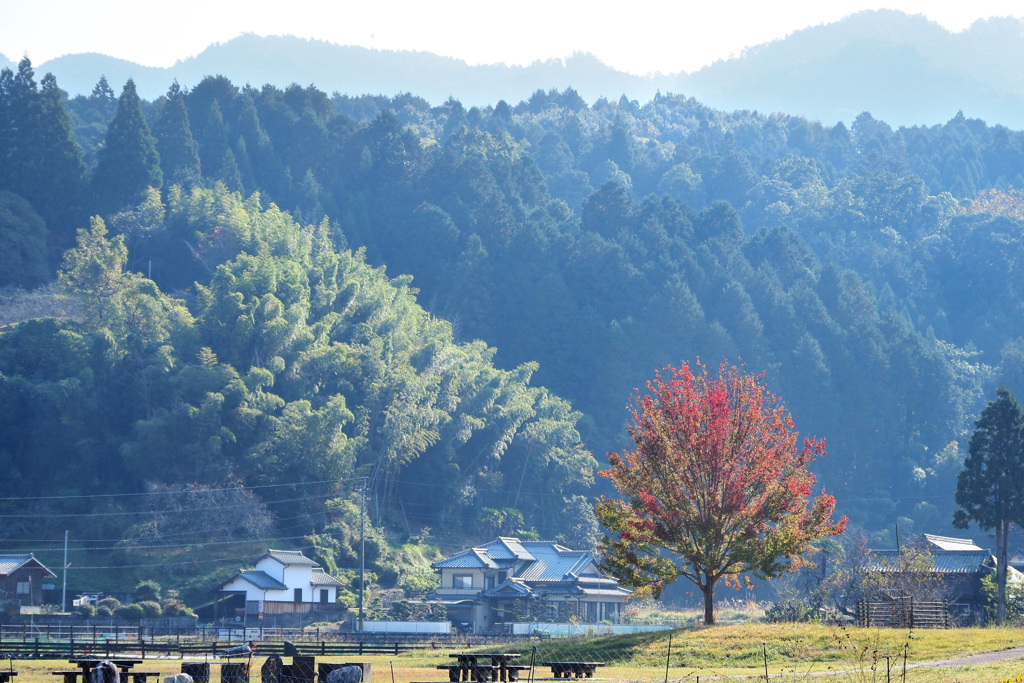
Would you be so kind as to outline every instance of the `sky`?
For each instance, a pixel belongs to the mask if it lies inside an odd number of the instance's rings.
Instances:
[[[980,17],[1024,15],[1020,0],[974,0],[970,2],[937,2],[933,0],[900,0],[884,3],[856,0],[638,0],[602,3],[532,0],[485,2],[478,0],[311,0],[263,1],[176,0],[172,3],[121,0],[0,0],[0,53],[15,62],[27,54],[35,67],[64,54],[97,52],[149,66],[165,67],[197,54],[212,43],[225,42],[241,34],[288,35],[379,49],[424,51],[465,60],[471,64],[505,63],[519,65],[588,51],[613,68],[636,74],[692,72],[717,60],[740,54],[744,48],[781,38],[801,28],[836,21],[857,11],[886,8],[923,15],[953,31],[964,30]]]

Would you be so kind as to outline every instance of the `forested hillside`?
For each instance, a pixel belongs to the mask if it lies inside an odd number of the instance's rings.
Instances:
[[[538,92],[525,102],[467,109],[454,99],[434,108],[411,93],[395,98],[330,96],[314,87],[242,87],[215,76],[186,91],[173,84],[158,102],[142,102],[129,81],[118,97],[104,80],[87,96],[64,100],[53,78],[35,79],[27,60],[0,77],[0,232],[6,239],[4,283],[31,288],[61,272],[59,296],[13,296],[0,342],[4,438],[0,459],[3,514],[20,514],[22,495],[110,490],[139,493],[156,486],[245,484],[271,504],[279,533],[328,534],[306,541],[345,555],[341,500],[369,476],[376,520],[390,529],[474,535],[521,529],[584,544],[593,538],[593,472],[606,451],[622,446],[628,394],[666,362],[741,360],[786,401],[800,430],[828,440],[819,478],[855,524],[942,532],[950,527],[955,479],[976,411],[1001,382],[1024,394],[1023,222],[1024,133],[957,116],[942,126],[894,129],[864,113],[848,128],[792,117],[716,111],[681,96],[586,103],[574,90]],[[59,529],[64,520],[35,515],[3,531],[20,538],[41,523]],[[66,316],[33,320],[32,301]],[[143,534],[110,516],[111,534]],[[81,513],[74,499],[36,504]]]

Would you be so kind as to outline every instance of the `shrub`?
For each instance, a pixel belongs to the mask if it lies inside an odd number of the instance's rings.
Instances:
[[[84,604],[78,607],[77,612],[79,615],[85,618],[91,618],[97,615],[97,608],[90,604]]]
[[[115,598],[111,597],[107,597],[102,599],[97,603],[97,607],[105,607],[112,613],[121,606],[120,601]]]
[[[819,610],[799,599],[787,599],[774,602],[766,611],[765,616],[768,623],[803,622],[820,621],[821,617]]]
[[[109,607],[101,605],[95,608],[95,615],[98,617],[110,617],[113,615],[113,611]]]
[[[134,598],[138,602],[151,601],[160,602],[161,596],[161,585],[152,580],[141,580],[135,587],[133,591]]]
[[[145,608],[140,604],[137,603],[133,604],[123,605],[114,611],[114,615],[119,618],[129,620],[141,620],[145,615]]]
[[[194,612],[180,600],[176,599],[168,599],[165,603],[163,609],[163,613],[165,616],[172,617],[186,615],[194,615]]]
[[[140,606],[143,610],[145,618],[159,618],[164,611],[159,602],[152,600],[144,600],[136,603],[135,604]]]

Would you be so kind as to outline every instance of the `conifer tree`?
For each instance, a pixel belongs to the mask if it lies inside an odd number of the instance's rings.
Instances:
[[[155,140],[145,119],[133,80],[128,79],[119,98],[117,112],[108,129],[103,148],[99,152],[97,165],[92,181],[98,209],[102,212],[112,212],[124,207],[137,204],[143,200],[148,187],[160,188],[164,182]]]
[[[24,58],[20,63],[16,74],[6,69],[0,78],[0,189],[6,189],[29,201],[35,211],[47,224],[51,241],[51,253],[58,255],[73,244],[73,226],[78,219],[85,171],[81,150],[75,139],[72,125],[65,106],[64,97],[51,73],[42,78],[41,89],[36,85],[30,59]]]
[[[153,130],[157,143],[162,172],[168,185],[179,185],[187,188],[198,182],[201,177],[199,147],[191,132],[184,95],[177,81],[174,81],[160,104]]]
[[[73,246],[77,224],[83,218],[82,211],[86,178],[82,151],[76,140],[72,123],[66,108],[64,94],[60,89],[53,74],[47,73],[41,81],[39,125],[36,130],[36,144],[40,160],[39,168],[41,172],[34,181],[39,201],[33,202],[41,216],[47,221],[50,233],[50,255],[58,259],[63,251]]]
[[[1009,533],[1014,525],[1024,525],[1024,417],[1020,404],[1005,386],[997,389],[997,400],[990,402],[977,421],[969,445],[969,455],[959,476],[955,498],[958,508],[954,516],[954,526],[965,529],[973,519],[981,529],[994,531],[997,549],[997,572],[998,594],[997,623],[1002,626],[1006,616],[1006,591]]]

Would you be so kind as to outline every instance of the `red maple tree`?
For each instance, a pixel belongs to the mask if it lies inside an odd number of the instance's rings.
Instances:
[[[635,396],[629,431],[636,444],[635,450],[609,454],[611,468],[600,473],[612,480],[625,499],[600,498],[596,507],[599,520],[616,538],[603,538],[603,566],[627,584],[658,597],[665,586],[681,576],[695,583],[704,594],[705,624],[714,624],[714,588],[719,579],[730,583],[746,572],[767,579],[803,566],[815,540],[844,531],[847,518],[832,521],[836,500],[823,492],[811,500],[811,491],[816,479],[807,466],[825,453],[823,441],[807,438],[800,447],[793,422],[780,399],[762,387],[763,373],[755,375],[722,364],[715,379],[698,360],[695,374],[686,363],[678,368],[668,366],[647,384],[647,393]]]

